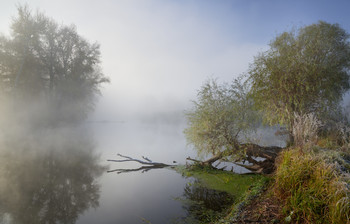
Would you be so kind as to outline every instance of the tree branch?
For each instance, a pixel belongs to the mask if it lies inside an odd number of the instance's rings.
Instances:
[[[146,157],[142,156],[143,159],[147,161],[144,161],[132,158],[128,156],[120,155],[122,154],[116,154],[119,156],[123,158],[127,158],[124,160],[108,160],[106,161],[115,162],[128,162],[130,161],[137,162],[144,165],[153,165],[151,166],[157,165],[161,166],[162,165],[166,166],[170,166],[170,165],[162,163],[154,162],[153,162],[149,159]]]
[[[165,167],[167,166],[143,166],[138,168],[132,169],[116,169],[107,171],[107,173],[116,172],[118,173],[116,174],[125,173],[134,172],[138,171],[142,171],[142,173],[144,173],[152,169],[160,169]]]
[[[107,170],[108,173],[113,172],[117,172],[117,174],[124,173],[140,171],[142,171],[142,173],[146,172],[152,169],[158,169],[168,167],[172,167],[172,165],[156,162],[154,162],[146,157],[142,156],[142,158],[146,161],[138,160],[140,159],[135,159],[131,157],[122,155],[120,154],[116,154],[120,157],[124,158],[126,159],[118,160],[108,160],[106,161],[115,162],[128,162],[132,161],[133,162],[137,162],[147,166],[142,166],[138,168],[132,169],[116,169],[108,171]]]

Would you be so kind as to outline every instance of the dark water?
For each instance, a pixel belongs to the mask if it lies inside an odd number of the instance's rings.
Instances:
[[[120,223],[124,224],[147,223],[159,224],[172,223],[187,223],[189,217],[200,220],[199,216],[194,216],[196,210],[212,206],[207,199],[198,197],[205,189],[193,188],[193,179],[186,179],[171,169],[159,169],[146,172],[113,173],[107,173],[108,170],[120,168],[136,168],[141,166],[136,162],[124,163],[114,163],[105,161],[109,159],[118,159],[117,153],[139,158],[146,156],[152,160],[171,164],[174,160],[184,165],[186,156],[195,156],[194,152],[186,146],[185,138],[182,133],[184,125],[178,124],[122,123],[88,123],[82,127],[68,128],[42,129],[34,132],[30,129],[15,128],[0,134],[0,223],[79,223],[83,224],[108,223]],[[207,190],[204,195],[212,195],[208,200],[221,199],[219,194]],[[215,209],[220,209],[220,205],[215,205]],[[194,201],[191,206],[187,201]]]
[[[178,223],[189,223],[193,224],[206,223],[213,223],[221,217],[225,215],[226,209],[230,207],[235,200],[232,196],[225,192],[218,191],[204,187],[198,180],[194,180],[188,183],[184,189],[183,195],[179,199],[183,202],[183,207],[187,212],[186,216],[182,217],[178,219]]]

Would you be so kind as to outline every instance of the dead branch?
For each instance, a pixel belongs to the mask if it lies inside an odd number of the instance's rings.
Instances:
[[[222,159],[223,157],[223,152],[221,152],[208,159],[204,161],[197,160],[190,157],[187,157],[186,160],[195,161],[193,162],[199,163],[204,166],[212,166],[212,164],[218,160]]]
[[[146,172],[152,169],[158,169],[168,167],[173,167],[173,165],[165,164],[166,163],[152,162],[149,158],[142,156],[143,160],[135,159],[131,157],[122,155],[120,154],[116,154],[120,157],[124,158],[126,159],[118,160],[108,160],[106,161],[115,162],[130,162],[130,161],[139,163],[147,166],[142,166],[138,168],[132,169],[116,169],[108,171],[106,172],[117,172],[117,174],[131,172],[142,171],[142,173]]]
[[[137,159],[132,158],[128,156],[120,155],[122,154],[116,154],[119,156],[123,158],[127,158],[124,160],[108,160],[106,161],[115,162],[128,162],[130,161],[137,162],[144,165],[148,165],[157,166],[155,165],[163,166],[161,165],[166,166],[170,166],[170,165],[162,163],[154,162],[153,162],[149,159],[146,157],[142,156],[143,159],[147,161],[144,161]]]
[[[234,162],[234,164],[245,168],[249,170],[254,173],[261,173],[268,174],[273,172],[274,168],[274,164],[275,160],[279,153],[283,148],[275,146],[267,147],[249,143],[247,144],[239,144],[239,150],[245,150],[245,156],[242,160],[251,163],[248,165]],[[225,161],[223,151],[204,161],[197,160],[189,157],[188,156],[187,160],[193,161],[203,166],[208,166],[213,167],[212,164],[219,160]],[[255,158],[262,158],[262,160],[258,160]],[[230,153],[233,154],[234,152]]]
[[[165,166],[143,166],[138,168],[132,169],[117,169],[106,171],[109,173],[113,172],[117,172],[117,174],[124,173],[133,172],[142,171],[140,172],[144,173],[152,169],[158,169],[165,168]]]
[[[190,157],[187,157],[186,160],[188,160],[199,163],[202,163],[204,161],[197,160]]]

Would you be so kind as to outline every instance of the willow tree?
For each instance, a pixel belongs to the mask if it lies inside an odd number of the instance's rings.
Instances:
[[[322,120],[328,119],[338,113],[338,106],[343,95],[349,88],[350,46],[348,39],[350,35],[337,24],[331,24],[321,21],[317,23],[303,27],[297,30],[283,33],[275,38],[270,44],[270,49],[258,55],[255,59],[249,70],[250,79],[252,83],[251,93],[256,105],[264,114],[265,121],[272,125],[277,124],[284,125],[287,129],[291,130],[293,123],[293,117],[295,113],[300,114],[314,113]]]
[[[255,156],[260,156],[266,158],[266,155],[270,154],[270,159],[274,161],[276,154],[267,147],[262,147],[252,144],[247,144],[248,136],[255,130],[259,116],[253,108],[253,103],[248,94],[249,84],[243,81],[242,77],[233,81],[231,85],[227,84],[218,84],[216,80],[209,80],[204,83],[198,92],[197,100],[193,102],[193,108],[186,112],[188,122],[188,126],[184,131],[188,143],[194,146],[197,151],[199,156],[207,156],[211,155],[212,157],[205,161],[199,161],[202,165],[207,165],[211,166],[214,162],[225,157],[231,157],[235,161],[247,160],[254,164],[254,166],[246,166],[246,168],[256,171],[267,168],[270,169],[274,162],[267,164],[262,164],[252,158]],[[191,158],[187,158],[196,161]]]

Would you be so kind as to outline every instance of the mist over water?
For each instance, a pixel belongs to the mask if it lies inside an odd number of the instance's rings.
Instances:
[[[100,156],[95,149],[96,145],[88,132],[79,127],[41,128],[30,128],[23,122],[16,127],[12,126],[1,126],[0,147],[0,216],[4,223],[75,223],[79,216],[90,208],[99,206],[100,190],[99,178],[107,170],[106,166],[101,164]],[[11,124],[7,121],[7,125]]]
[[[110,163],[106,159],[117,159],[117,153],[139,158],[144,155],[153,160],[171,164],[175,161],[184,164],[186,155],[194,156],[194,152],[187,147],[182,131],[185,124],[178,116],[166,115],[157,117],[146,114],[138,119],[127,120],[123,122],[103,122],[89,121],[65,122],[58,120],[53,121],[50,117],[46,102],[35,101],[19,104],[12,101],[1,108],[0,155],[0,213],[3,223],[110,223],[142,223],[142,217],[155,223],[170,223],[180,217],[186,217],[186,212],[180,202],[173,199],[181,195],[187,181],[174,171],[168,169],[151,171],[144,173],[139,172],[126,174],[106,173],[107,170],[119,168],[138,167],[138,163]]]

